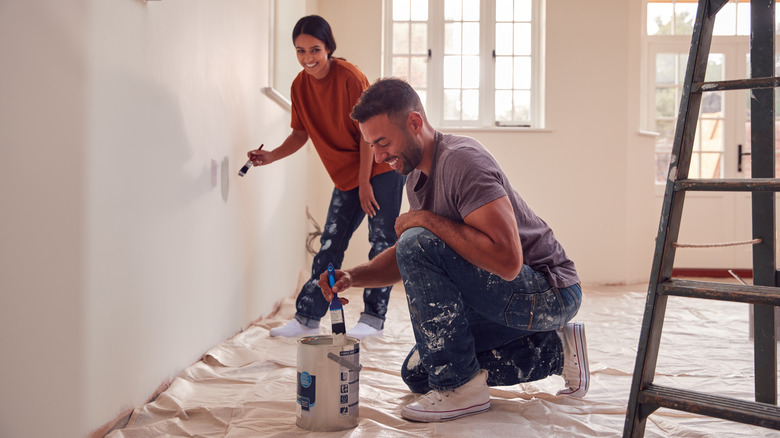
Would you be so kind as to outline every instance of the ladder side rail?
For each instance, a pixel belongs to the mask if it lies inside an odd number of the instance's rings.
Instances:
[[[754,305],[754,335],[755,397],[756,401],[777,405],[777,349],[775,335],[775,325],[774,306]],[[775,178],[775,146],[774,89],[757,89],[752,91],[751,100],[751,135],[752,153],[751,158],[752,178]],[[762,238],[762,243],[753,246],[753,260],[754,284],[768,286],[776,286],[776,214],[774,193],[752,193],[752,214],[753,238]],[[775,30],[775,0],[751,0],[751,23],[750,50],[751,78],[761,78],[774,76]]]
[[[710,12],[710,0],[699,0],[683,87],[660,221],[654,258],[637,353],[624,430],[624,436],[641,437],[644,433],[647,417],[651,409],[640,409],[638,395],[642,388],[653,381],[658,357],[658,351],[667,301],[667,297],[656,293],[659,284],[671,277],[675,250],[672,244],[678,236],[685,192],[675,192],[674,187],[675,180],[687,178],[701,101],[702,93],[691,93],[693,84],[704,81],[715,19],[714,14]]]

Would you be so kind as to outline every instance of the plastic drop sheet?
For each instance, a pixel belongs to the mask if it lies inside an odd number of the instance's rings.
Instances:
[[[560,376],[514,386],[491,388],[491,411],[445,423],[412,423],[400,417],[400,407],[417,399],[402,382],[399,368],[414,342],[403,290],[399,284],[392,291],[384,337],[364,339],[360,354],[360,418],[357,428],[336,432],[314,432],[296,427],[296,401],[297,339],[271,338],[268,329],[285,323],[294,315],[294,299],[286,299],[275,317],[262,320],[204,354],[202,360],[183,371],[157,399],[134,410],[125,428],[109,432],[109,438],[182,437],[472,437],[616,437],[622,434],[646,295],[646,283],[625,287],[585,287],[582,307],[575,320],[585,321],[591,374],[591,387],[584,400],[554,395],[564,384]],[[753,400],[753,349],[749,334],[749,306],[744,304],[670,297],[667,312],[655,380],[658,384],[744,399]],[[660,408],[648,418],[645,437],[780,437],[778,431]],[[344,308],[348,327],[356,323],[362,306],[361,291],[353,290],[346,294],[352,302]],[[327,315],[320,330],[323,335],[328,333]]]

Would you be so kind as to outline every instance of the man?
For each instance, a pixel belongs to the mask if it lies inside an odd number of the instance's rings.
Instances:
[[[427,393],[401,410],[402,417],[416,421],[429,422],[446,421],[489,410],[490,404],[489,386],[510,385],[562,374],[567,386],[558,393],[582,398],[587,393],[589,380],[584,327],[582,323],[567,324],[578,311],[581,301],[581,290],[576,269],[546,223],[535,215],[513,188],[492,155],[476,139],[439,133],[428,122],[418,95],[406,82],[396,79],[379,80],[364,92],[350,115],[357,122],[365,141],[372,146],[376,162],[385,162],[407,177],[406,188],[411,209],[396,219],[397,243],[363,265],[337,273],[337,280],[331,290],[323,273],[319,282],[326,300],[349,287],[379,287],[403,280],[416,342],[403,365],[402,378],[414,393]]]

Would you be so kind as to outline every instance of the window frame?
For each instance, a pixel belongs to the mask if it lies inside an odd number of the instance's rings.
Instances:
[[[531,49],[530,121],[497,123],[495,115],[495,59],[493,55],[496,45],[495,37],[496,27],[495,13],[496,7],[494,0],[480,0],[480,44],[479,117],[476,121],[445,120],[443,116],[444,95],[443,78],[444,50],[444,0],[428,0],[427,40],[429,52],[427,61],[426,96],[424,103],[429,121],[436,126],[459,129],[476,130],[504,130],[511,129],[532,130],[545,128],[544,80],[545,56],[545,18],[546,0],[529,0],[532,6],[531,29],[532,36]],[[393,76],[393,0],[384,0],[384,38],[382,60],[382,70],[385,77]]]

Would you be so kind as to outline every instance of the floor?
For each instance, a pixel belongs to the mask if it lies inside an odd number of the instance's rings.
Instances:
[[[335,432],[312,432],[296,426],[296,372],[297,340],[268,337],[269,328],[285,323],[294,314],[294,300],[285,300],[276,316],[259,322],[203,355],[203,360],[184,370],[156,400],[135,410],[125,428],[107,434],[111,438],[175,436],[180,437],[459,437],[485,436],[496,437],[604,437],[621,436],[644,306],[646,283],[624,287],[584,287],[584,302],[577,319],[586,323],[592,387],[584,400],[554,395],[564,382],[559,376],[517,386],[491,388],[491,411],[447,423],[429,424],[408,422],[400,417],[400,407],[414,399],[400,379],[400,367],[413,341],[403,290],[398,285],[392,295],[385,332],[383,337],[365,339],[360,348],[360,418],[356,428]],[[749,339],[749,306],[744,304],[670,297],[655,383],[751,400],[753,396],[752,343]],[[646,437],[780,437],[780,432],[661,408],[648,418]],[[346,294],[353,302],[345,307],[347,326],[356,322],[361,308],[359,290]]]

